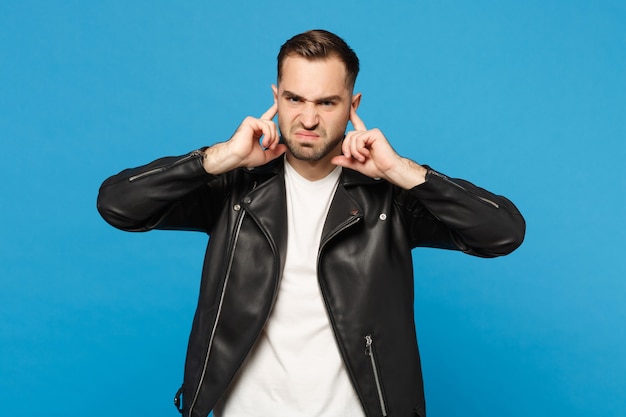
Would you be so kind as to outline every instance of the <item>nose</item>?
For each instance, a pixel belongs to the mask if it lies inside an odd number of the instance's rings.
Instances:
[[[318,117],[317,106],[313,103],[309,103],[311,102],[305,104],[301,114],[301,123],[305,129],[313,129],[318,126],[319,121]]]

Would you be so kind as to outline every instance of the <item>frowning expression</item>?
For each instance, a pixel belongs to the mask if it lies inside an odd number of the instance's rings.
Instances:
[[[318,161],[332,158],[340,153],[340,147],[350,115],[350,106],[357,106],[360,96],[352,96],[352,86],[347,83],[345,65],[338,58],[332,57],[325,59],[310,60],[299,56],[289,56],[283,61],[282,74],[277,86],[273,86],[274,96],[278,106],[278,122],[281,134],[289,150],[288,155],[303,161]]]

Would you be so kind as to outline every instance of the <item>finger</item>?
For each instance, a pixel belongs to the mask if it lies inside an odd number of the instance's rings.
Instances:
[[[350,158],[352,156],[350,151],[351,147],[352,138],[353,138],[355,132],[353,130],[352,132],[348,132],[344,138],[341,148],[342,148],[342,153],[345,157]]]
[[[271,149],[267,149],[264,153],[266,162],[268,162],[275,159],[285,153],[287,149],[286,145],[282,144],[275,146],[275,148]]]
[[[264,120],[260,120],[259,128],[262,130],[263,137],[261,144],[264,148],[276,147],[275,146],[278,141],[278,137],[275,124],[273,122]]]
[[[353,131],[347,134],[342,144],[342,153],[346,158],[358,160],[359,162],[363,162],[364,159],[360,152],[359,152],[357,144],[359,140],[359,132]]]
[[[277,113],[277,104],[274,102],[270,108],[260,117],[260,119],[267,120],[272,120]]]
[[[337,166],[341,166],[347,168],[360,172],[365,175],[368,175],[366,169],[366,165],[363,163],[355,159],[347,157],[343,155],[339,155],[332,158],[331,163]]]
[[[352,159],[343,155],[338,155],[340,156],[336,156],[331,159],[331,163],[335,165],[340,166],[347,168],[354,169],[354,165],[356,165],[356,162]]]
[[[364,123],[356,113],[355,109],[351,107],[350,114],[350,120],[355,130],[361,131],[362,130],[367,130],[367,129]]]
[[[352,156],[360,162],[364,162],[369,155],[369,151],[366,147],[365,138],[361,135],[355,135],[351,143],[351,152]]]
[[[350,142],[350,153],[353,158],[362,161],[363,158],[361,154],[360,156],[358,142],[359,144],[359,139],[358,135],[354,135],[352,138]]]

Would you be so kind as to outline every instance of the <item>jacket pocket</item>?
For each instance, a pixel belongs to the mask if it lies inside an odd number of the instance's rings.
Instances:
[[[382,417],[388,416],[387,406],[385,400],[380,373],[375,354],[373,337],[370,335],[365,335],[365,354],[369,357],[371,365],[372,372],[376,387],[380,408]]]

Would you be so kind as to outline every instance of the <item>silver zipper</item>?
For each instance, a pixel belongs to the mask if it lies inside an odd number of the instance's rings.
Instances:
[[[387,416],[387,411],[385,403],[379,374],[378,369],[374,355],[373,346],[373,339],[371,335],[364,336],[366,342],[365,349],[365,353],[370,359],[376,385],[382,416]]]
[[[495,202],[493,202],[493,201],[477,195],[473,194],[474,195],[483,201],[492,205],[496,208],[499,208],[499,205]]]
[[[341,225],[337,229],[334,233],[328,236],[324,241],[320,243],[320,247],[318,251],[318,271],[319,268],[321,257],[322,252],[327,242],[331,240],[336,236],[354,224],[358,223],[362,219],[359,217],[353,216]]]
[[[165,167],[161,167],[153,169],[145,172],[143,172],[134,176],[129,177],[128,181],[131,182],[135,181],[142,178],[150,176],[159,172],[163,171],[167,168]]]
[[[152,175],[183,163],[195,157],[202,156],[202,151],[196,150],[190,153],[184,157],[176,161],[168,166],[163,166],[151,169],[145,172],[140,173],[136,175],[129,177],[128,181],[132,182],[142,178],[147,177]]]
[[[189,415],[193,415],[192,411],[198,399],[200,390],[204,380],[208,364],[210,353],[214,339],[218,322],[220,317],[222,307],[227,286],[234,258],[235,249],[243,220],[245,216],[245,211],[241,211],[236,227],[235,234],[231,248],[230,256],[228,261],[225,279],[221,293],[215,320],[207,348],[204,364],[200,379],[193,399],[189,409]]]
[[[469,194],[483,201],[484,202],[489,204],[495,207],[495,208],[499,208],[499,204],[495,202],[484,197],[478,195],[467,190],[467,189],[451,180],[446,176],[436,171],[432,170],[430,170],[430,174],[434,175],[451,184],[455,186]]]

